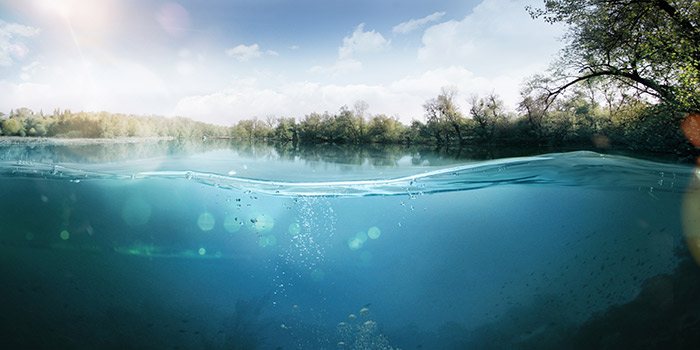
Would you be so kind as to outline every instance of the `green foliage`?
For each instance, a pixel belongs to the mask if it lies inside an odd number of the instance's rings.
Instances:
[[[507,112],[499,95],[493,92],[483,97],[475,95],[468,100],[470,106],[468,115],[462,115],[455,101],[455,89],[443,88],[437,98],[431,99],[424,104],[425,122],[415,120],[407,126],[387,115],[364,116],[365,105],[351,110],[344,105],[336,115],[328,112],[308,114],[299,122],[292,118],[269,118],[266,124],[255,119],[239,121],[231,130],[231,135],[236,139],[244,141],[263,140],[279,144],[410,144],[428,144],[446,148],[491,145],[567,146],[593,149],[598,148],[619,147],[690,155],[692,149],[683,138],[672,109],[652,104],[639,93],[630,94],[629,90],[603,79],[597,79],[562,92],[559,99],[550,102],[545,95],[536,93],[536,82],[530,81],[523,91],[523,99],[518,108],[520,114],[516,116]]]
[[[25,136],[25,130],[20,119],[18,118],[13,118],[9,119],[2,120],[2,129],[3,135],[14,136]]]
[[[496,129],[497,124],[502,124],[505,119],[505,113],[503,103],[501,99],[494,93],[492,93],[483,98],[479,98],[478,95],[473,95],[470,100],[471,107],[470,110],[470,115],[475,124],[475,133],[478,139],[482,141],[489,141],[493,139]]]
[[[281,143],[288,143],[321,144],[325,143],[340,144],[391,143],[402,143],[405,127],[396,119],[381,115],[375,116],[366,121],[363,115],[367,104],[357,102],[354,112],[346,106],[341,107],[338,114],[331,114],[327,112],[320,114],[315,112],[307,115],[298,124],[294,118],[268,118],[268,123],[261,123],[256,120],[241,120],[231,128],[231,134],[233,138],[246,141],[259,140],[266,140]]]
[[[433,137],[438,144],[449,143],[451,139],[456,139],[456,142],[462,144],[466,141],[465,126],[465,121],[458,109],[454,101],[457,91],[455,87],[443,87],[437,98],[428,100],[424,105],[426,121],[426,132]]]
[[[279,118],[276,127],[272,133],[272,137],[277,140],[281,142],[298,142],[298,128],[294,118]]]
[[[53,137],[76,138],[108,138],[131,137],[163,137],[194,138],[227,136],[229,132],[228,128],[195,121],[182,117],[170,118],[151,116],[147,117],[101,112],[97,113],[87,112],[74,113],[69,110],[62,111],[56,110],[50,115],[45,115],[41,112],[37,114],[26,108],[21,108],[10,112],[9,118],[0,119],[0,125],[3,135],[12,136]]]
[[[700,3],[696,0],[632,0],[628,1],[608,0],[547,0],[541,9],[528,9],[533,17],[540,17],[551,23],[561,22],[568,25],[568,44],[552,74],[542,85],[551,96],[555,96],[574,84],[596,78],[605,77],[650,95],[681,112],[700,112]]]
[[[404,127],[397,119],[388,117],[384,115],[379,115],[372,118],[369,125],[369,138],[372,142],[384,144],[391,143],[400,143]]]

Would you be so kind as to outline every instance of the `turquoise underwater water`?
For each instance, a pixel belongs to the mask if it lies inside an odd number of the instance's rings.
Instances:
[[[700,346],[697,340],[700,304],[695,298],[699,273],[683,239],[683,200],[695,174],[692,167],[589,152],[575,152],[483,161],[419,161],[415,155],[382,162],[337,163],[320,159],[247,156],[228,150],[136,157],[111,161],[62,158],[57,149],[38,157],[7,150],[0,164],[0,280],[2,284],[0,338],[3,349],[51,348],[100,349],[514,349],[615,348],[615,344],[656,347],[683,341],[677,348]]]

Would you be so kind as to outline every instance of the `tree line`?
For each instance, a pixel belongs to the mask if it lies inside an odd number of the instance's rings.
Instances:
[[[301,118],[269,116],[263,120],[258,118],[242,120],[231,126],[218,126],[181,117],[140,116],[99,112],[76,112],[56,110],[49,114],[37,113],[25,108],[10,111],[9,115],[0,117],[0,133],[7,136],[86,138],[151,137],[169,137],[189,139],[214,138],[231,138],[239,141],[302,144],[424,144],[447,148],[480,145],[511,145],[591,147],[621,147],[640,150],[674,152],[685,155],[693,150],[679,128],[677,112],[665,104],[654,103],[639,93],[617,88],[605,81],[600,80],[575,87],[560,95],[554,102],[532,97],[530,88],[524,88],[523,97],[516,112],[508,111],[498,94],[490,93],[484,96],[472,95],[467,100],[468,109],[462,111],[457,104],[457,90],[452,87],[444,87],[437,96],[424,102],[422,120],[415,119],[407,126],[395,118],[383,114],[373,115],[367,114],[368,104],[362,101],[356,102],[352,109],[344,105],[335,113],[310,113]]]
[[[20,108],[16,110],[11,110],[7,116],[0,112],[0,135],[11,136],[82,138],[110,138],[133,137],[160,137],[195,138],[225,136],[229,135],[229,128],[192,120],[187,118],[179,117],[170,118],[159,116],[141,116],[103,112],[74,112],[56,109],[51,114],[37,113],[27,108]]]
[[[231,127],[230,136],[239,140],[263,140],[271,142],[310,144],[429,144],[441,147],[456,147],[480,145],[512,145],[596,147],[600,148],[617,147],[653,151],[668,151],[686,154],[693,148],[685,139],[674,110],[665,105],[652,103],[641,94],[631,94],[627,91],[613,89],[602,82],[597,87],[592,83],[572,89],[552,103],[529,96],[527,87],[523,92],[523,97],[516,112],[508,111],[498,94],[490,93],[484,96],[472,95],[467,100],[469,108],[463,112],[457,105],[457,91],[450,87],[443,88],[438,96],[425,102],[423,106],[424,114],[422,120],[415,119],[408,125],[402,124],[397,118],[384,115],[366,115],[363,101],[356,103],[353,109],[344,106],[336,113],[311,113],[300,119],[268,117],[264,120],[258,119],[243,120]]]

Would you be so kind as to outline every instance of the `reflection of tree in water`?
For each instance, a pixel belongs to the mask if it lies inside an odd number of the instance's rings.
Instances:
[[[397,167],[402,162],[407,162],[414,166],[446,166],[459,162],[463,162],[532,155],[562,151],[561,149],[498,147],[481,147],[467,146],[438,147],[427,145],[366,144],[320,144],[308,145],[288,143],[278,143],[274,144],[262,142],[255,143],[216,139],[202,140],[192,140],[176,139],[172,140],[152,139],[128,140],[60,140],[42,139],[42,141],[24,139],[13,143],[0,145],[0,160],[42,163],[68,163],[91,164],[152,159],[167,156],[189,156],[219,150],[231,150],[241,158],[278,160],[293,162],[301,160],[313,167],[323,163],[358,166]]]
[[[185,155],[201,153],[214,150],[228,148],[230,144],[221,140],[201,141],[179,140],[146,139],[134,140],[77,140],[57,140],[38,142],[28,139],[0,147],[0,160],[21,161],[41,163],[78,163],[85,164],[114,162],[145,159],[174,155]]]
[[[540,149],[530,149],[502,147],[498,148],[490,147],[438,147],[427,145],[365,144],[367,145],[347,144],[342,145],[332,144],[311,145],[307,146],[286,143],[274,145],[276,153],[283,159],[300,159],[310,163],[320,162],[353,165],[366,165],[386,167],[392,167],[399,166],[401,160],[407,159],[410,164],[416,166],[434,166],[449,165],[459,161],[468,161],[485,160],[497,158],[533,155],[541,153]]]

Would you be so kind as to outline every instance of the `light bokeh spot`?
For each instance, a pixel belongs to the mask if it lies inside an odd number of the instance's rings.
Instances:
[[[233,215],[228,215],[225,219],[224,223],[224,227],[228,232],[232,233],[240,231],[241,225],[237,217]]]
[[[206,253],[206,249],[202,247],[200,249],[199,247],[198,254],[201,255],[205,255]]]
[[[155,18],[159,25],[169,34],[173,36],[182,36],[189,30],[190,24],[190,16],[188,11],[182,6],[174,2],[170,2],[162,5],[155,14]]]
[[[66,230],[64,230],[60,232],[60,237],[62,240],[66,240],[69,239],[70,235],[70,233]]]
[[[684,198],[683,205],[683,225],[686,244],[691,254],[697,263],[700,265],[700,180],[696,176],[689,185]]]
[[[251,220],[253,229],[259,232],[269,232],[274,226],[274,220],[271,216],[263,214],[255,215]]]
[[[348,247],[352,250],[357,250],[361,248],[364,242],[356,237],[352,237],[348,239]]]
[[[367,233],[368,237],[372,239],[376,239],[380,237],[381,233],[381,231],[378,227],[374,226],[370,228]]]
[[[290,224],[288,228],[288,232],[293,235],[299,234],[301,231],[301,227],[298,223],[294,222],[295,223]]]
[[[258,240],[258,245],[261,247],[266,247],[275,245],[277,241],[276,237],[273,235],[270,235],[266,236],[260,236]]]
[[[213,229],[215,225],[215,219],[213,215],[208,212],[204,212],[199,215],[197,222],[197,226],[203,231],[209,231]]]

